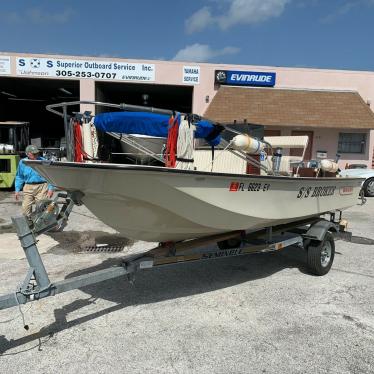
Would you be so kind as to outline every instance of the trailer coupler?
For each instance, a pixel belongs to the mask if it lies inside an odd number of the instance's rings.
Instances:
[[[0,296],[0,310],[27,303],[68,291],[131,273],[134,269],[130,269],[126,266],[119,266],[115,268],[109,268],[95,272],[95,275],[87,274],[53,283],[51,283],[37,247],[36,237],[36,233],[40,234],[40,231],[35,231],[25,216],[12,217],[13,224],[16,228],[18,237],[20,241],[30,267],[23,282],[19,286],[15,292],[5,295]]]
[[[40,256],[36,242],[36,237],[41,234],[50,230],[61,231],[66,225],[70,214],[75,204],[79,204],[82,194],[78,192],[72,194],[60,193],[52,200],[48,199],[38,202],[36,207],[30,218],[24,216],[12,217],[12,221],[27,259],[30,266],[24,280],[19,286],[13,294],[0,296],[0,309],[8,308],[14,306],[24,304],[30,301],[38,300],[45,297],[54,295],[56,290],[54,286],[50,281],[46,270]]]

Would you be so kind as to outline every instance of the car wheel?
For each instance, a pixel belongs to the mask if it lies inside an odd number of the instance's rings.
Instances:
[[[374,178],[368,178],[364,183],[363,187],[364,193],[366,197],[374,197]]]

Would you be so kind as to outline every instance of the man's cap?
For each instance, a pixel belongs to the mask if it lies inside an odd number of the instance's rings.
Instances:
[[[39,148],[38,150],[37,146],[33,145],[28,145],[25,150],[26,153],[30,153],[35,154],[39,153]]]

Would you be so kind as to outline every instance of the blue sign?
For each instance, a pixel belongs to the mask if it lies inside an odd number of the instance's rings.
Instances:
[[[222,84],[230,85],[253,86],[274,86],[276,79],[276,73],[266,72],[258,72],[238,71],[234,71],[220,70],[215,72],[215,83]]]

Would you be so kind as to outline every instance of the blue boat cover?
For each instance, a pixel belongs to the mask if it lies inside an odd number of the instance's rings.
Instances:
[[[108,132],[145,135],[163,137],[167,138],[168,134],[169,121],[170,117],[167,115],[145,112],[109,112],[95,115],[94,124],[97,129],[104,132]],[[221,139],[219,132],[216,131],[216,127],[210,121],[204,120],[195,123],[196,128],[195,135],[196,138],[204,138],[212,146],[218,145]]]

